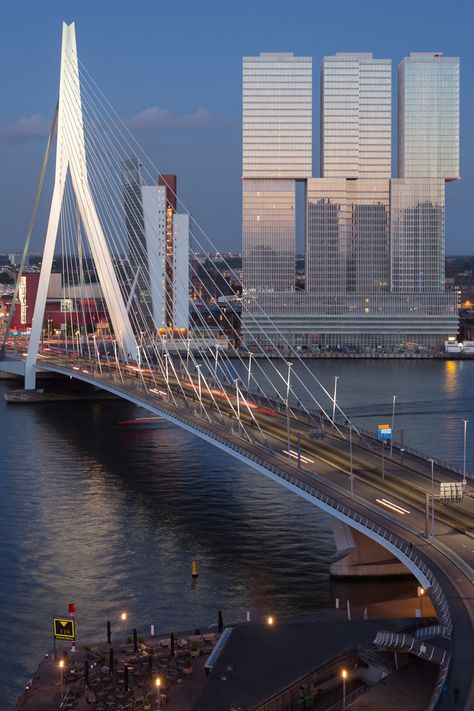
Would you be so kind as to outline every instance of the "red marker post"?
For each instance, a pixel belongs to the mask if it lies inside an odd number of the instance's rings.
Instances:
[[[75,619],[75,606],[74,602],[70,602],[68,607],[69,611],[69,614],[71,618]],[[76,639],[74,639],[71,644],[71,652],[76,652]],[[77,637],[77,633],[76,631],[76,635]]]

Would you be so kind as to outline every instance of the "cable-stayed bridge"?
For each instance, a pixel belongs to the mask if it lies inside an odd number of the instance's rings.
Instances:
[[[77,55],[74,25],[64,25],[59,98],[52,125],[9,319],[4,336],[2,370],[24,374],[26,390],[35,388],[37,371],[49,371],[89,383],[162,416],[240,460],[321,509],[386,550],[389,556],[365,552],[362,537],[353,574],[401,572],[394,558],[412,573],[430,596],[437,613],[446,654],[436,655],[440,669],[431,708],[435,707],[445,681],[460,688],[465,708],[474,708],[473,669],[474,506],[465,482],[461,501],[440,503],[440,483],[462,482],[463,476],[428,458],[424,459],[394,446],[389,449],[359,432],[282,333],[277,344],[262,333],[251,351],[218,337],[226,326],[233,327],[223,308],[221,315],[194,310],[189,301],[188,269],[179,264],[176,238],[191,239],[189,279],[200,279],[203,298],[210,302],[219,292],[214,271],[198,264],[197,255],[217,249],[184,208],[170,210],[169,200],[159,204],[155,187],[158,172],[98,88]],[[24,269],[44,179],[55,140],[54,186],[30,334],[13,348],[9,336],[15,308],[28,310],[22,296]],[[61,309],[63,322],[55,339],[44,322],[55,254],[62,274]],[[245,317],[253,320],[260,307],[252,294],[245,293],[243,303],[253,302]],[[354,540],[341,553],[353,554]]]

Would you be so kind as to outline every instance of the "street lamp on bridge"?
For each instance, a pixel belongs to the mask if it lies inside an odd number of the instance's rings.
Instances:
[[[463,486],[466,486],[467,481],[466,476],[466,460],[467,438],[467,428],[468,420],[463,420],[464,426],[464,437],[463,458]]]
[[[337,386],[337,383],[339,379],[339,376],[334,376],[334,390],[333,399],[332,418],[332,422],[333,428],[335,423],[336,409]]]
[[[390,458],[392,458],[393,448],[394,427],[395,417],[395,407],[397,396],[398,395],[393,395],[392,410],[391,432],[390,445]]]
[[[287,379],[286,396],[286,413],[287,435],[287,442],[288,458],[291,462],[291,456],[290,433],[290,428],[289,405],[290,383],[291,374],[292,362],[288,361],[287,363],[288,369]]]

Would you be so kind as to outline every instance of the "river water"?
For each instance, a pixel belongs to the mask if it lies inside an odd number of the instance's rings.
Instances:
[[[158,631],[206,626],[216,621],[218,609],[223,609],[225,621],[243,620],[248,609],[253,617],[270,612],[277,614],[332,606],[335,595],[348,593],[354,601],[380,594],[380,585],[352,584],[346,588],[329,580],[328,567],[334,549],[329,516],[196,437],[161,420],[145,426],[119,423],[147,413],[123,401],[75,402],[28,406],[6,406],[0,398],[0,661],[0,709],[10,708],[50,644],[53,614],[65,614],[72,599],[77,607],[79,644],[104,636],[106,619],[111,619],[114,635],[135,627],[144,631],[152,622]],[[356,423],[373,430],[380,422],[391,420],[392,396],[396,393],[396,428],[404,427],[406,443],[461,466],[463,453],[463,418],[471,419],[474,434],[474,363],[451,361],[307,361],[308,366],[332,393],[334,376],[338,374],[338,401]],[[293,367],[316,396],[321,397],[300,364]],[[468,436],[468,470],[474,470],[474,436]],[[195,586],[191,581],[191,559],[198,559],[200,575]],[[121,630],[118,620],[121,610],[128,612],[127,630]],[[0,395],[9,385],[1,384]]]

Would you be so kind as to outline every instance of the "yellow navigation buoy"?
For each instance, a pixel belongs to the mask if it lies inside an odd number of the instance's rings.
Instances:
[[[198,569],[197,562],[198,561],[194,560],[192,562],[192,578],[197,578],[198,576]]]

